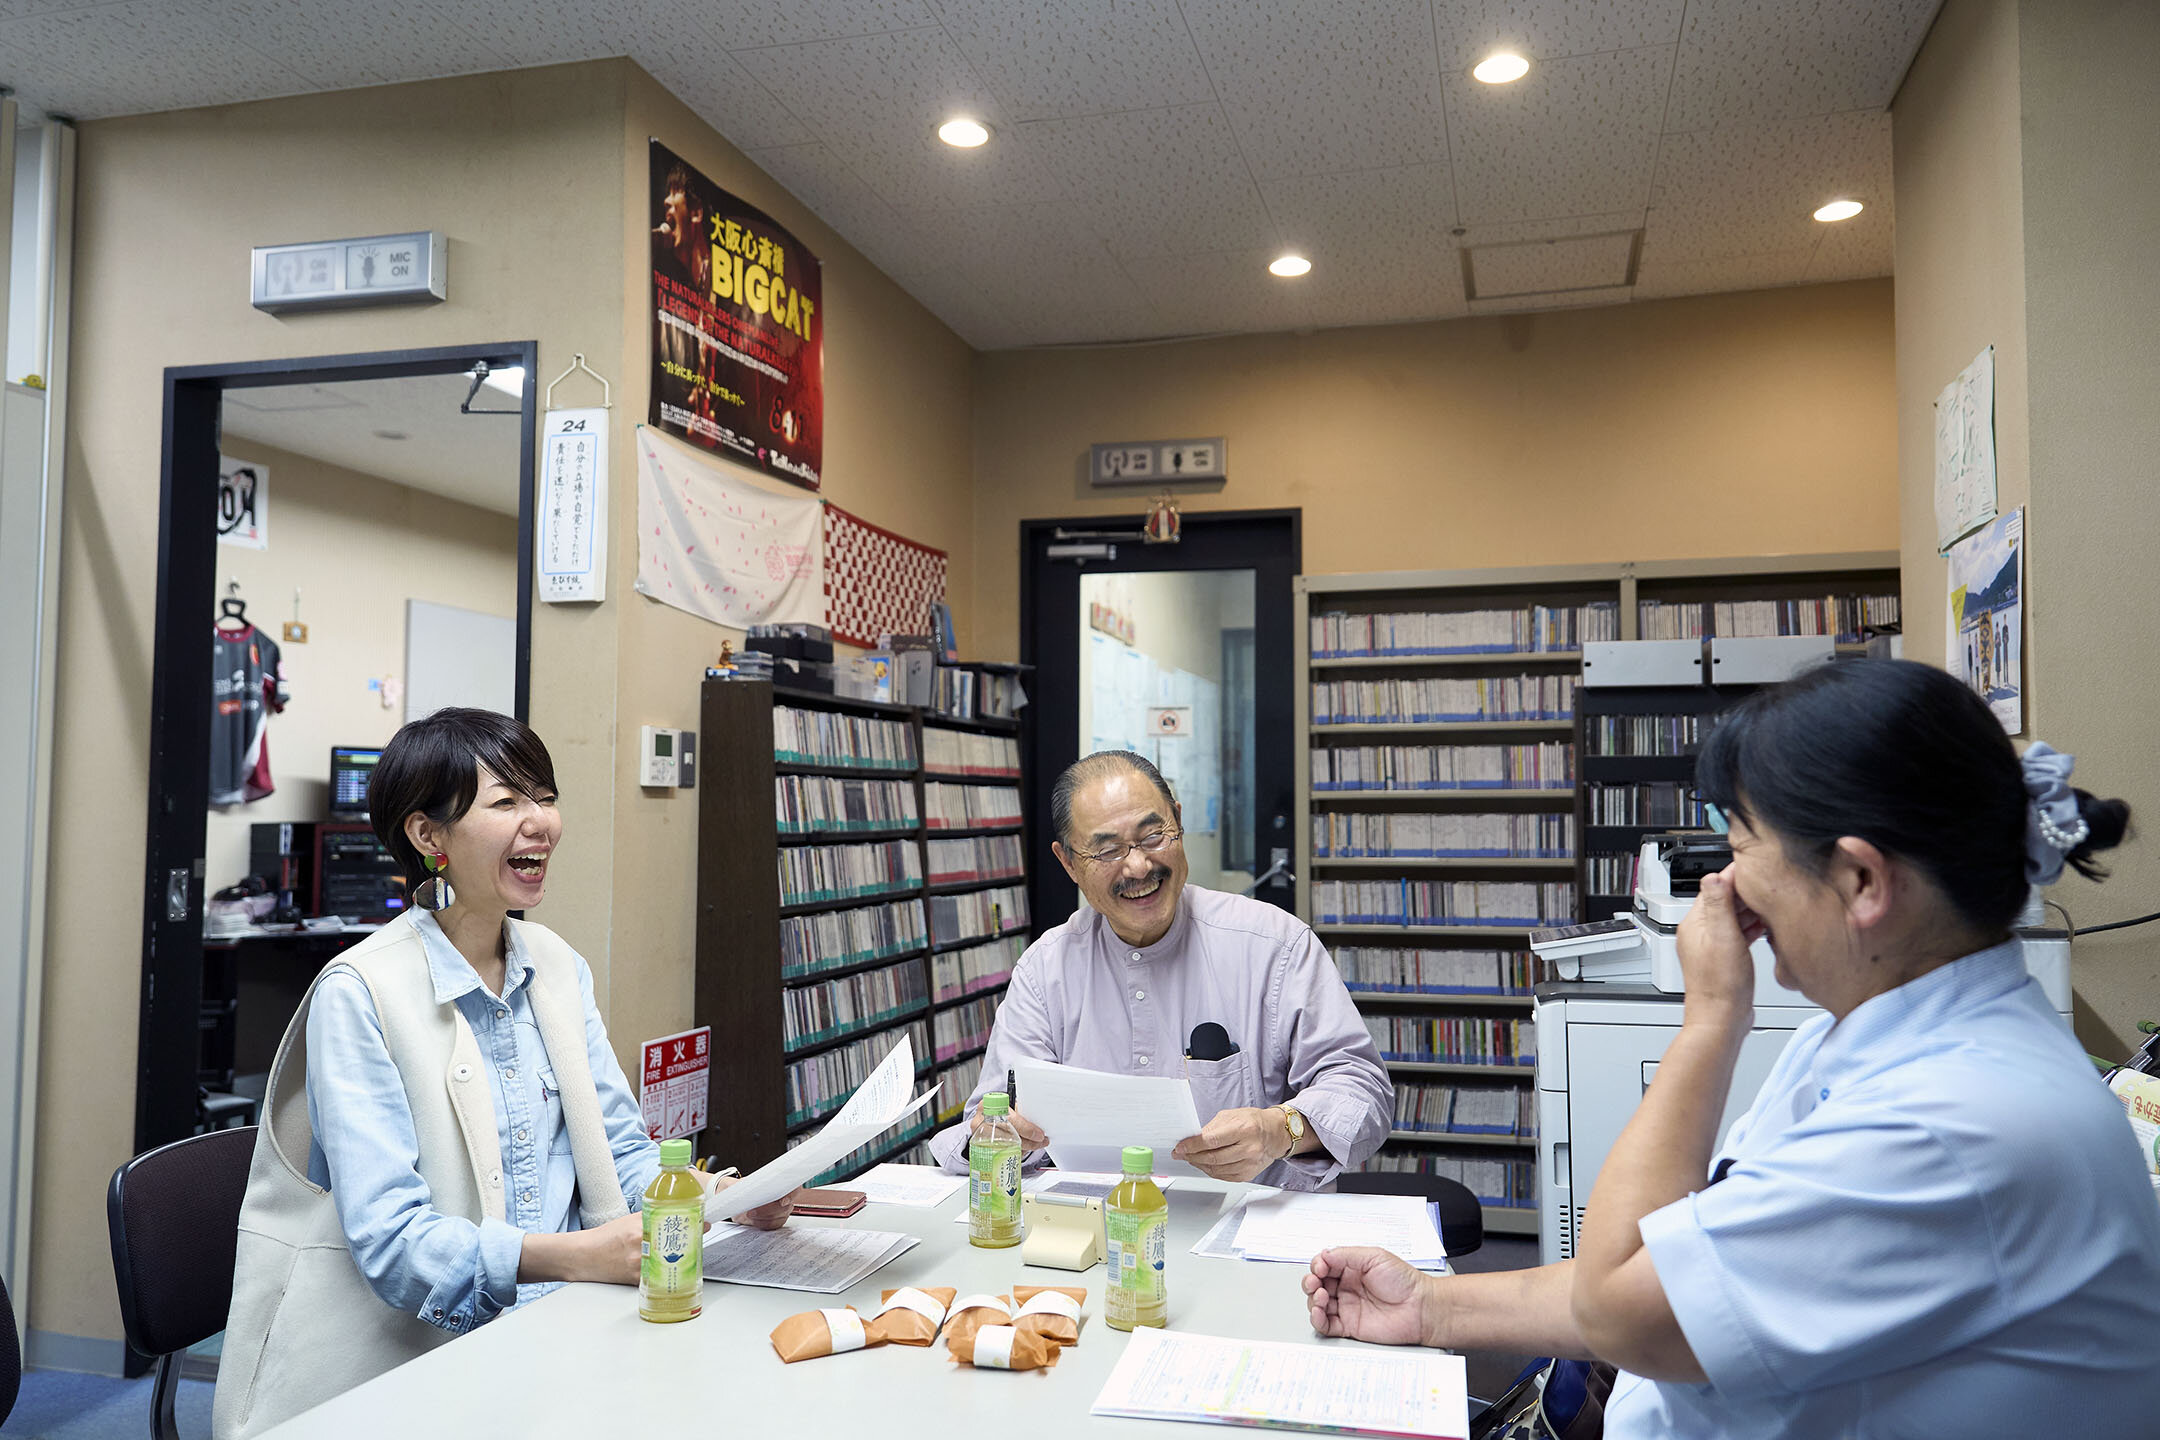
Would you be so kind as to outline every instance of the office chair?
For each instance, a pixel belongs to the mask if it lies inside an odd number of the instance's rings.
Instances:
[[[12,1411],[18,1397],[22,1370],[22,1354],[11,1300],[4,1283],[0,1281],[0,1423],[4,1423]]]
[[[1481,1249],[1483,1234],[1481,1205],[1473,1193],[1458,1181],[1432,1174],[1413,1172],[1353,1171],[1340,1174],[1337,1181],[1338,1192],[1408,1196],[1416,1196],[1439,1205],[1441,1239],[1447,1255],[1454,1258]]]
[[[221,1332],[225,1327],[232,1294],[239,1216],[248,1181],[257,1130],[253,1127],[214,1130],[154,1149],[117,1168],[108,1188],[108,1224],[117,1288],[127,1342],[135,1351],[158,1360],[152,1398],[153,1440],[179,1440],[175,1411],[181,1361],[187,1348]]]

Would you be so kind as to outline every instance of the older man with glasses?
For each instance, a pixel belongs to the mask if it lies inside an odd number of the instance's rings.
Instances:
[[[1061,774],[1052,794],[1053,852],[1085,899],[1077,913],[1031,946],[1018,964],[996,1019],[966,1120],[938,1134],[931,1145],[943,1168],[960,1173],[982,1098],[1020,1060],[1035,1059],[1113,1073],[1182,1077],[1190,1080],[1203,1129],[1176,1146],[1175,1156],[1217,1179],[1317,1190],[1370,1156],[1385,1139],[1393,1109],[1393,1090],[1372,1040],[1324,947],[1302,921],[1273,905],[1188,884],[1179,807],[1158,770],[1129,751],[1087,756]],[[1050,1139],[1021,1113],[1013,1115],[1023,1140],[1039,1151]]]

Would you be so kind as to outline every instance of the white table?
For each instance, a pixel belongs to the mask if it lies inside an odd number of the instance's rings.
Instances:
[[[934,1210],[872,1204],[846,1221],[795,1218],[791,1225],[841,1225],[913,1233],[924,1242],[838,1297],[706,1282],[700,1318],[665,1326],[640,1320],[634,1287],[571,1284],[265,1433],[265,1440],[375,1439],[405,1426],[433,1437],[633,1437],[678,1422],[706,1435],[802,1440],[978,1435],[1030,1440],[1080,1434],[1195,1437],[1206,1432],[1190,1424],[1095,1418],[1087,1413],[1129,1339],[1103,1322],[1104,1267],[1078,1273],[1023,1266],[1019,1250],[976,1250],[954,1218],[964,1204],[964,1192]],[[942,1339],[930,1349],[894,1345],[783,1366],[767,1338],[780,1319],[805,1310],[851,1304],[867,1315],[879,1305],[879,1290],[913,1283],[1004,1294],[1015,1284],[1083,1284],[1089,1293],[1080,1341],[1048,1372],[975,1371],[949,1360]],[[1350,1345],[1314,1336],[1307,1321],[1298,1265],[1194,1257],[1189,1249],[1235,1198],[1254,1188],[1181,1178],[1172,1190],[1167,1274],[1170,1324],[1177,1329],[1236,1338]]]

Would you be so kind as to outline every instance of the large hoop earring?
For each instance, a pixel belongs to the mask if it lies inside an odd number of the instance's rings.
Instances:
[[[421,857],[431,874],[413,892],[413,903],[431,913],[437,913],[455,904],[455,892],[443,871],[447,867],[446,855],[430,854]]]

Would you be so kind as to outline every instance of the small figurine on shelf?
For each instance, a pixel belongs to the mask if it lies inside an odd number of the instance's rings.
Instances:
[[[723,641],[720,648],[719,656],[711,668],[717,671],[727,672],[735,669],[735,661],[731,642]]]

